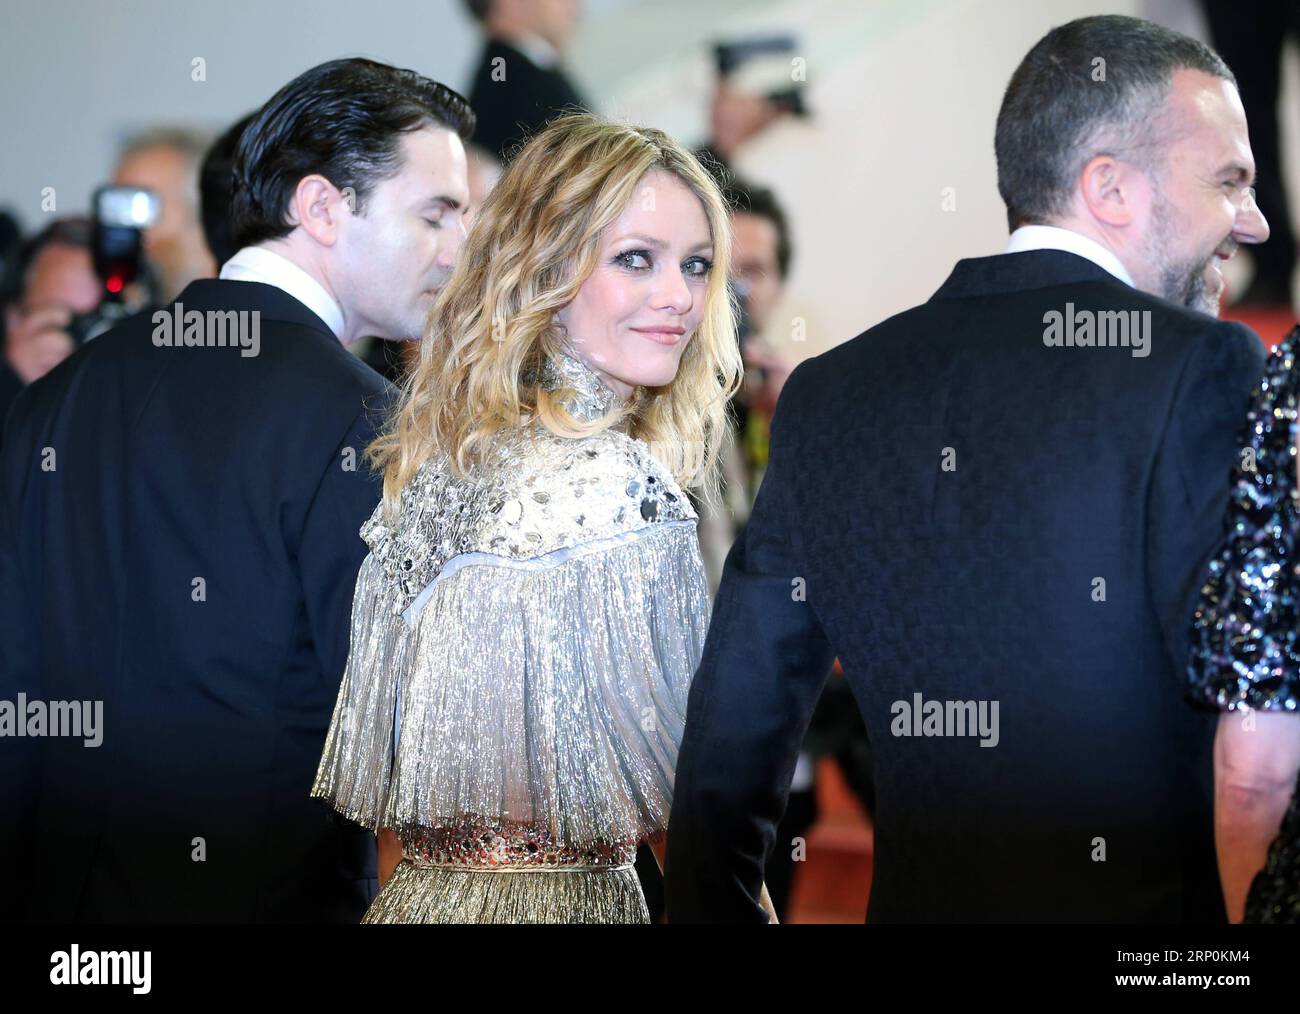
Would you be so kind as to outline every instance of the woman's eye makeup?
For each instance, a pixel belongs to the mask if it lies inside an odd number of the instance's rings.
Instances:
[[[617,255],[614,259],[615,263],[635,271],[644,270],[650,267],[652,262],[650,253],[645,250],[629,250]],[[645,262],[640,264],[636,261]]]
[[[616,255],[613,259],[614,263],[630,270],[638,272],[648,270],[653,264],[652,254],[646,250],[630,250]],[[690,258],[682,265],[683,275],[689,278],[704,278],[712,268],[712,260],[699,256]]]

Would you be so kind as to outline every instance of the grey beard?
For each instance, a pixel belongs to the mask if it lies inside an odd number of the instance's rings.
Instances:
[[[1220,305],[1220,296],[1210,296],[1206,288],[1205,273],[1214,254],[1197,264],[1185,262],[1174,264],[1169,263],[1166,253],[1173,238],[1172,217],[1165,205],[1159,203],[1154,210],[1154,221],[1148,247],[1152,260],[1159,267],[1160,295],[1170,301],[1213,316],[1218,316]]]
[[[1169,226],[1170,219],[1162,208],[1156,208],[1156,223],[1147,248],[1160,273],[1160,295],[1171,302],[1217,317],[1219,309],[1219,297],[1210,295],[1205,288],[1205,271],[1213,257],[1213,253],[1199,264],[1184,262],[1171,265],[1166,255],[1173,232]]]
[[[1192,266],[1185,264],[1174,266],[1166,266],[1162,272],[1162,295],[1171,301],[1213,316],[1218,316],[1220,308],[1220,297],[1208,294],[1205,278],[1205,273],[1209,263],[1208,259],[1198,265]]]

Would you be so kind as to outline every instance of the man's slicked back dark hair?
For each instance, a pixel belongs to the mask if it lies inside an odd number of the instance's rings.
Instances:
[[[301,178],[318,173],[339,189],[352,188],[355,210],[360,213],[375,185],[401,170],[401,135],[425,126],[445,127],[468,141],[476,120],[467,101],[452,89],[415,73],[359,57],[328,62],[308,70],[284,86],[259,110],[240,136],[233,163],[232,230],[237,248],[288,235],[293,228],[288,219],[289,204]]]
[[[1156,169],[1166,139],[1156,123],[1177,70],[1193,69],[1237,83],[1226,63],[1205,44],[1152,22],[1125,16],[1107,15],[1082,18],[1050,30],[1029,52],[1011,78],[998,115],[995,142],[999,191],[1007,207],[1009,227],[1050,221],[1067,212],[1078,175],[1091,159],[1103,152]]]

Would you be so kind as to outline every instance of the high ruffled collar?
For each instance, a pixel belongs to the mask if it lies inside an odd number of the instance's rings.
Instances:
[[[561,349],[556,357],[546,359],[541,374],[541,384],[547,391],[566,387],[573,392],[562,403],[571,416],[580,421],[594,421],[628,404],[601,379],[586,363],[566,349]]]

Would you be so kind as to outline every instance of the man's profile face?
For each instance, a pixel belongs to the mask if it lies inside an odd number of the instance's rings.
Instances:
[[[1177,303],[1215,315],[1225,286],[1219,266],[1243,243],[1260,243],[1268,238],[1268,226],[1253,200],[1255,165],[1248,138],[1246,115],[1235,87],[1226,80],[1199,71],[1182,70],[1175,73],[1161,124],[1170,137],[1152,181],[1151,205],[1142,242],[1141,287]]]
[[[26,273],[21,304],[6,307],[7,342],[3,351],[4,357],[23,383],[30,383],[42,376],[74,351],[74,343],[66,329],[74,316],[91,312],[98,306],[102,293],[101,284],[94,270],[91,254],[87,248],[56,241],[42,247]]]
[[[732,275],[746,296],[746,303],[754,331],[764,333],[783,291],[783,280],[781,276],[778,257],[778,232],[775,224],[768,218],[747,212],[735,212],[731,218],[733,242],[732,255]]]
[[[465,215],[470,201],[465,150],[459,136],[446,128],[429,126],[402,135],[400,169],[392,176],[378,182],[364,200],[358,213],[344,216],[335,248],[335,286],[353,335],[400,339],[420,338],[437,293],[447,280],[465,237]]]

